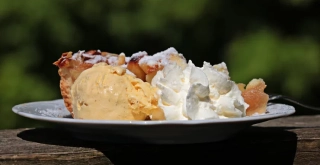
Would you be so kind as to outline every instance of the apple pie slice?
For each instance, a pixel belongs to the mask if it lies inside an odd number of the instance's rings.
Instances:
[[[55,65],[59,67],[60,83],[61,94],[64,100],[65,105],[72,115],[73,115],[71,96],[70,93],[71,87],[79,75],[85,70],[92,67],[95,64],[102,62],[115,66],[122,66],[128,70],[127,72],[132,73],[138,78],[144,81],[150,82],[157,72],[157,71],[162,69],[167,64],[172,63],[176,63],[180,66],[184,68],[186,65],[186,61],[182,54],[179,54],[173,47],[149,57],[146,52],[139,52],[134,54],[130,57],[126,57],[122,52],[120,55],[106,52],[102,52],[98,50],[82,51],[78,51],[77,53],[67,52],[63,53],[60,59],[53,63]]]

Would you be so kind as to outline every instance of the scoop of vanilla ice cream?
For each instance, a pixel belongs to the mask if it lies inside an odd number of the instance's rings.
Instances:
[[[143,81],[127,73],[125,68],[118,66],[111,66],[104,63],[99,63],[82,72],[71,87],[71,91],[72,105],[74,114],[74,118],[83,119],[117,120],[145,120],[148,115],[158,114],[157,118],[161,120],[161,114],[162,110],[158,107],[158,102],[159,96],[157,92],[159,90],[155,87],[153,87],[148,83]]]
[[[151,82],[152,86],[157,86],[160,90],[160,98],[158,104],[163,110],[167,120],[195,120],[221,118],[243,117],[248,106],[241,95],[241,92],[235,82],[230,80],[229,73],[225,63],[221,63],[213,66],[206,62],[205,61],[202,68],[196,67],[190,59],[187,67],[183,69],[176,65],[166,65],[163,70],[158,72]]]

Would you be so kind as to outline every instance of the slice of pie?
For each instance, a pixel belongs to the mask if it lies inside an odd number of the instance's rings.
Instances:
[[[126,68],[129,72],[133,73],[136,77],[141,79],[150,83],[157,72],[159,70],[163,69],[164,66],[170,63],[175,63],[184,68],[187,65],[186,60],[183,55],[178,53],[174,48],[170,48],[166,50],[158,53],[150,57],[146,52],[139,52],[134,54],[130,57],[126,57],[122,52],[120,55],[115,54],[106,52],[102,52],[98,50],[82,51],[78,51],[77,53],[67,52],[63,53],[61,57],[55,62],[53,64],[59,67],[58,72],[60,76],[60,84],[61,94],[64,100],[65,105],[72,115],[73,116],[72,104],[70,91],[72,86],[74,82],[81,73],[83,71],[91,67],[95,64],[102,62],[115,66],[122,66]]]

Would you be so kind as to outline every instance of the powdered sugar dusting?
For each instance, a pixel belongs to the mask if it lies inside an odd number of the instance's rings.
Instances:
[[[108,64],[113,65],[117,65],[118,63],[118,57],[114,56],[112,56],[108,58]]]
[[[159,52],[153,55],[163,54],[167,55],[174,54],[178,54],[177,50],[175,48],[172,47],[168,48],[168,49],[161,52]]]
[[[158,65],[156,64],[161,65],[165,65],[169,63],[169,58],[171,54],[178,54],[178,53],[175,48],[171,47],[166,50],[159,52],[151,56],[146,56],[142,58],[139,62],[139,65],[144,64],[151,65],[149,66]]]
[[[52,105],[50,106],[48,105],[47,107],[45,106],[37,108],[36,107],[36,111],[42,116],[51,117],[57,117],[61,118],[66,117],[70,117],[71,114],[70,113],[66,108],[63,103],[61,105],[61,100],[57,100],[49,102]]]
[[[65,113],[67,114],[61,113],[61,109],[59,109],[53,108],[55,109],[51,109],[39,110],[37,111],[42,115],[40,116],[53,117],[57,117],[61,118],[70,116],[70,113]]]
[[[131,57],[126,57],[124,53],[120,53],[121,56],[123,54],[125,57],[125,62],[128,63],[130,61]]]
[[[99,62],[104,62],[108,59],[107,58],[100,55],[94,55],[96,56],[91,57],[91,59],[85,61],[85,63],[95,64]],[[86,55],[88,54],[83,54]]]
[[[117,65],[119,60],[118,61],[119,56],[124,56],[125,60],[125,63],[127,63],[130,61],[130,57],[126,57],[124,53],[121,53],[118,57],[118,55],[111,54],[107,54],[106,56],[100,54],[103,53],[99,50],[97,50],[98,54],[90,54],[86,52],[84,51],[86,50],[79,50],[79,51],[73,54],[71,58],[71,59],[75,60],[82,61],[85,63],[94,64],[101,62],[106,62],[111,65]]]
[[[146,51],[139,51],[139,52],[132,54],[131,58],[140,57],[141,56],[148,55]]]
[[[86,51],[82,50],[80,50],[76,53],[74,53],[71,59],[76,60],[81,60],[81,58],[82,54]]]
[[[146,51],[140,51],[136,53],[135,53],[130,57],[126,57],[124,53],[120,53],[120,55],[118,56],[107,54],[107,56],[101,55],[99,54],[103,53],[99,50],[97,50],[98,54],[93,54],[93,55],[88,53],[84,50],[80,50],[72,55],[71,59],[76,60],[83,61],[84,63],[95,64],[101,62],[106,62],[110,65],[118,65],[119,61],[119,56],[124,56],[125,61],[126,65],[131,60],[138,57],[142,58],[139,61],[139,65],[144,64],[146,64],[150,66],[160,65],[161,66],[167,65],[170,61],[170,55],[175,54],[183,57],[182,55],[178,53],[176,49],[172,47],[169,48],[163,51],[157,53],[149,57]],[[143,56],[143,58],[140,57]]]
[[[18,105],[20,106],[16,108],[20,111],[27,113],[32,114],[39,116],[47,117],[60,118],[71,118],[71,114],[70,113],[65,106],[63,100],[61,99],[58,100],[50,101],[46,101],[36,102],[24,104]]]

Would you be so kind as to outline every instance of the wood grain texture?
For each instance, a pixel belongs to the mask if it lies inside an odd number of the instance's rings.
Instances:
[[[51,165],[64,164],[74,165],[89,164],[160,164],[263,164],[320,164],[320,116],[300,116],[298,117],[289,117],[269,121],[255,125],[249,128],[230,139],[222,142],[199,144],[177,145],[153,145],[131,144],[117,144],[90,142],[79,140],[74,138],[67,132],[52,128],[36,128],[26,129],[4,130],[0,131],[0,164],[17,164],[21,165],[28,164],[36,165],[41,164]]]

